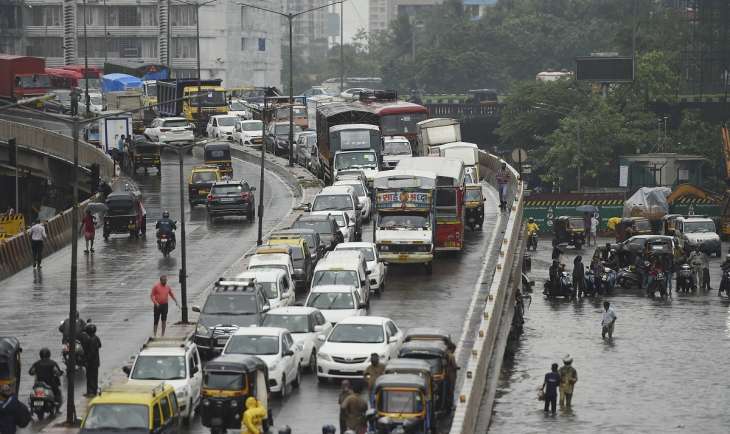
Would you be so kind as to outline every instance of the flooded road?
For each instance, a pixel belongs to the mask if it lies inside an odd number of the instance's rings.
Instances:
[[[673,295],[673,299],[666,301],[648,299],[638,290],[616,290],[606,298],[614,307],[618,317],[612,342],[602,340],[600,324],[603,300],[586,298],[576,301],[548,300],[541,294],[550,259],[549,243],[541,238],[539,250],[533,257],[531,278],[536,281],[531,305],[527,311],[524,334],[511,348],[512,356],[506,354],[489,433],[541,433],[550,430],[563,433],[657,433],[676,432],[699,433],[727,433],[730,426],[730,383],[727,366],[730,361],[730,303],[726,296],[718,297],[721,258],[710,258],[712,291],[698,295]],[[537,391],[552,363],[562,364],[562,357],[569,352],[579,378],[574,390],[572,412],[560,410],[556,416],[546,416],[542,410],[543,403],[537,400]],[[561,261],[571,269],[575,253],[571,248]],[[584,262],[594,252],[592,247],[583,249]],[[486,432],[483,424],[478,432]]]

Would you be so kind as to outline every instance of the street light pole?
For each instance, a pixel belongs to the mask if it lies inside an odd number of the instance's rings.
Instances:
[[[72,121],[73,155],[73,171],[72,175],[73,191],[72,221],[71,228],[71,264],[70,277],[68,331],[69,336],[68,343],[69,348],[67,372],[67,415],[66,422],[69,426],[73,426],[76,422],[75,401],[75,393],[76,338],[77,284],[77,262],[79,221],[78,210],[78,190],[79,150],[79,124],[78,115],[75,115]]]
[[[344,14],[344,0],[340,2],[340,93],[344,91],[344,52],[343,48],[344,44],[343,18]]]
[[[265,142],[263,139],[266,135],[266,119],[268,107],[268,98],[264,95],[264,105],[261,118],[262,119],[262,142],[261,146],[260,169],[259,195],[258,212],[258,222],[257,245],[260,246],[263,242],[263,222],[264,208],[263,204],[264,200],[264,184],[265,186],[264,177],[265,153]]]
[[[89,94],[88,71],[88,49],[87,26],[87,4],[86,0],[84,0],[83,4],[84,8],[84,12],[83,16],[84,22],[84,49],[85,53],[84,58],[84,70],[85,92],[85,103],[86,115],[90,114],[90,98]],[[75,105],[78,106],[78,104]]]

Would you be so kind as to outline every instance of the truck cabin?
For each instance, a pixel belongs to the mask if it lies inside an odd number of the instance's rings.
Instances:
[[[415,229],[432,230],[435,217],[433,211],[433,193],[436,187],[436,173],[416,170],[395,170],[383,172],[375,176],[374,181],[376,204],[378,211],[378,219],[377,224],[380,229]]]
[[[329,138],[330,150],[333,154],[340,151],[374,150],[378,156],[381,155],[382,147],[382,136],[380,132],[380,128],[376,125],[366,124],[345,124],[333,126],[329,130]]]
[[[199,92],[197,86],[186,86],[183,92],[183,97],[193,97],[188,100],[190,106],[197,108],[198,107],[226,107],[227,109],[228,104],[225,91],[216,87],[208,86],[201,86],[201,90]]]

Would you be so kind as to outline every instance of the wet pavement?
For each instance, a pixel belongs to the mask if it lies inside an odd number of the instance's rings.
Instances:
[[[180,299],[180,290],[178,278],[180,247],[178,228],[178,246],[169,258],[163,258],[156,247],[154,224],[164,208],[169,210],[172,218],[179,220],[179,184],[177,155],[164,153],[163,158],[162,177],[158,176],[153,168],[147,176],[140,171],[132,180],[140,188],[147,211],[147,237],[135,241],[124,235],[112,235],[106,243],[97,230],[95,253],[85,256],[83,239],[79,241],[78,280],[78,309],[82,318],[91,318],[97,325],[102,344],[100,380],[121,368],[152,332],[152,311],[148,292],[160,275],[166,273],[176,294]],[[61,343],[57,325],[67,316],[70,273],[70,245],[44,259],[41,271],[28,268],[0,282],[3,301],[0,307],[1,328],[0,335],[17,336],[22,344],[23,375],[20,394],[21,400],[26,400],[32,383],[26,371],[37,358],[40,347],[50,347],[54,360],[61,361]],[[255,245],[257,234],[256,224],[234,216],[209,224],[204,205],[191,210],[186,203],[187,262],[188,274],[188,305],[194,304],[198,296],[250,247]],[[292,209],[293,194],[280,178],[266,172],[264,233],[268,232]],[[234,159],[234,174],[245,178],[253,185],[259,185],[259,170],[257,166]],[[185,176],[201,160],[186,155]],[[77,396],[84,392],[85,380],[83,374],[76,376]],[[171,307],[168,322],[180,321],[180,310]],[[44,424],[34,424],[28,429],[37,430]]]
[[[508,350],[504,362],[489,433],[540,433],[550,431],[565,433],[666,433],[670,432],[705,433],[726,433],[730,424],[730,414],[727,410],[730,399],[730,387],[727,378],[727,364],[730,359],[730,303],[726,297],[717,297],[722,259],[711,257],[710,268],[713,291],[696,295],[679,295],[674,292],[671,300],[650,300],[639,290],[618,289],[605,298],[614,306],[618,317],[612,342],[602,340],[600,323],[603,299],[586,298],[576,301],[548,300],[541,294],[551,254],[549,240],[542,238],[533,259],[531,276],[536,282],[531,305],[526,313],[525,332]],[[572,411],[559,411],[556,416],[546,416],[542,410],[543,403],[537,400],[537,391],[552,363],[562,364],[562,356],[570,352],[579,378],[574,391]],[[570,248],[561,261],[571,269],[575,252]],[[583,261],[593,253],[592,247],[582,249]],[[483,424],[477,432],[486,432]]]

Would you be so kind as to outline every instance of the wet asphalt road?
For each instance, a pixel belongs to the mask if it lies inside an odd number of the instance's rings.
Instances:
[[[695,295],[679,295],[674,292],[671,300],[665,301],[648,299],[638,290],[617,290],[605,298],[614,305],[618,317],[613,342],[602,341],[600,323],[603,300],[584,299],[577,301],[548,300],[541,294],[551,253],[549,241],[543,238],[533,259],[531,276],[536,282],[531,305],[526,313],[525,332],[512,348],[513,356],[506,355],[489,433],[542,433],[547,431],[566,433],[727,433],[730,425],[730,383],[727,376],[727,365],[730,358],[730,303],[726,297],[717,297],[721,259],[710,258],[712,292]],[[574,391],[572,412],[558,412],[557,416],[545,416],[536,391],[553,362],[561,364],[565,353],[571,353],[579,378]],[[562,260],[571,269],[575,252],[570,248]],[[592,247],[583,249],[584,261],[594,253]]]
[[[172,218],[179,220],[179,168],[176,154],[163,154],[162,177],[157,176],[153,168],[147,176],[141,172],[132,179],[140,187],[147,212],[148,229],[146,238],[135,240],[123,235],[112,235],[107,243],[97,230],[95,254],[83,255],[83,241],[79,240],[78,283],[78,309],[83,319],[92,318],[97,325],[103,345],[101,359],[100,380],[119,369],[139,348],[151,331],[153,321],[148,291],[162,273],[167,273],[175,293],[180,297],[178,276],[180,247],[179,232],[177,248],[169,258],[163,258],[156,248],[154,223],[164,209],[169,210]],[[17,336],[23,345],[23,374],[20,397],[26,401],[32,381],[26,372],[43,346],[49,347],[55,360],[61,363],[61,346],[58,326],[68,313],[68,297],[70,274],[70,245],[44,259],[41,271],[28,268],[0,282],[3,301],[0,305],[1,335]],[[212,224],[207,222],[205,207],[199,206],[191,211],[186,203],[187,260],[188,272],[188,302],[191,306],[200,293],[257,241],[256,224],[234,216]],[[277,177],[266,173],[264,232],[271,230],[292,208],[292,195],[288,187]],[[234,159],[234,175],[244,177],[253,185],[259,185],[259,167]],[[200,161],[192,156],[185,156],[185,176]],[[85,380],[83,375],[77,375],[76,394],[85,393]],[[168,322],[180,321],[180,311],[171,307]],[[35,424],[30,428],[36,430],[43,425]]]

